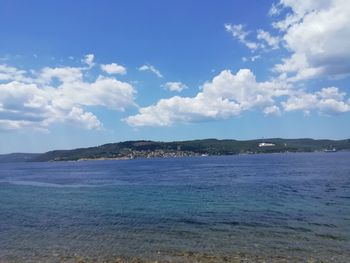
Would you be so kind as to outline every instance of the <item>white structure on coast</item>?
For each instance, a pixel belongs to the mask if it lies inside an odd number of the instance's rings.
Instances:
[[[261,147],[269,147],[274,146],[276,145],[272,143],[268,143],[262,142],[263,143],[259,143],[258,146]]]

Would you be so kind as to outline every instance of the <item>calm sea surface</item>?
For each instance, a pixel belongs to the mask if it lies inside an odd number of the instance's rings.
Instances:
[[[77,257],[99,260],[121,257],[135,257],[148,260],[174,260],[183,256],[204,255],[230,260],[237,253],[264,258],[286,258],[294,262],[311,260],[330,262],[350,262],[350,152],[330,153],[272,154],[236,156],[110,161],[0,164],[0,261],[60,261]]]

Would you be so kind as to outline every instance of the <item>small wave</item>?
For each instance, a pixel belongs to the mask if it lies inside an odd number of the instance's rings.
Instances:
[[[88,184],[63,184],[51,183],[32,181],[14,181],[9,180],[5,181],[0,181],[0,183],[10,184],[15,185],[27,186],[42,187],[61,188],[75,188],[96,187],[111,186],[109,185],[96,185]]]
[[[306,232],[304,233],[308,232],[312,232],[311,228],[310,230],[309,228],[296,226],[297,227],[291,226],[285,226],[286,229],[292,230],[298,232]]]
[[[348,240],[345,237],[333,235],[334,234],[316,234],[316,236],[326,239],[335,240],[343,241]]]
[[[337,228],[337,226],[333,224],[320,223],[314,222],[309,222],[311,223],[307,223],[310,225],[322,227],[333,228]]]
[[[350,196],[336,196],[337,198],[346,199],[350,199]]]
[[[192,225],[206,225],[209,223],[202,222],[197,220],[191,219],[180,219],[182,220],[177,220],[178,222],[187,224]]]

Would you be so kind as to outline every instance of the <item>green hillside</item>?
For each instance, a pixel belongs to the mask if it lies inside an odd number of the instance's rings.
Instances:
[[[199,140],[166,142],[144,141],[129,141],[107,144],[95,147],[82,148],[71,150],[58,150],[45,153],[36,157],[31,161],[63,161],[87,159],[128,159],[139,158],[162,157],[171,157],[204,155],[228,155],[250,153],[250,154],[261,153],[292,152],[302,152],[323,151],[324,149],[335,148],[339,151],[342,150],[350,150],[350,139],[344,140],[325,140],[303,139],[288,139],[273,138],[264,140],[265,143],[275,144],[272,146],[258,147],[262,140],[248,140],[246,141],[209,139]]]

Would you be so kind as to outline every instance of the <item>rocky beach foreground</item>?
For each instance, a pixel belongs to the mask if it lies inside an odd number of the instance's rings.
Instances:
[[[83,257],[85,256],[75,254],[63,256],[56,254],[50,257],[40,257],[26,258],[24,262],[43,262],[54,263],[58,262],[75,263],[143,263],[299,263],[315,263],[338,262],[342,261],[333,261],[331,258],[330,261],[324,261],[316,258],[310,257],[288,256],[266,255],[243,253],[237,253],[217,254],[213,253],[187,252],[165,252],[157,251],[156,256],[145,258],[135,257],[115,256]],[[1,263],[6,262],[11,262],[15,263],[19,262],[23,262],[23,258],[18,260],[14,258],[7,261],[0,261]],[[345,257],[343,262],[347,262]]]

